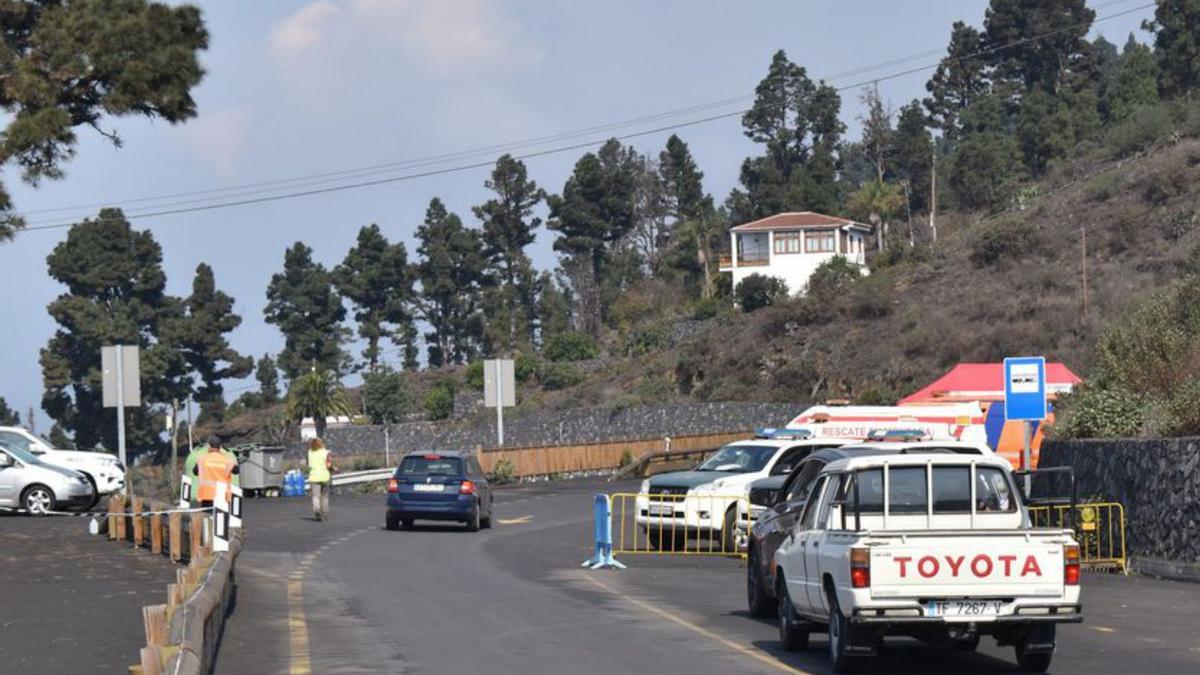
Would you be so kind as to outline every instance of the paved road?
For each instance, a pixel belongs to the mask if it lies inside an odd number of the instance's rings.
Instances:
[[[577,565],[590,554],[590,497],[597,483],[563,483],[501,492],[496,501],[499,521],[493,530],[471,535],[453,527],[427,527],[405,532],[383,531],[381,498],[335,499],[334,520],[323,524],[309,520],[303,500],[253,501],[247,508],[250,539],[239,565],[239,601],[221,650],[217,673],[269,672],[316,673],[405,672],[583,673],[646,672],[727,673],[828,672],[823,636],[814,636],[812,652],[786,655],[778,650],[774,624],[744,615],[743,568],[735,560],[632,557],[628,571],[583,572]],[[1062,628],[1052,673],[1154,672],[1159,673],[1200,673],[1200,585],[1089,574],[1083,587],[1087,624]],[[1014,671],[1012,652],[986,643],[977,654],[959,654],[897,639],[872,670],[881,673],[1009,673]]]
[[[145,644],[141,607],[165,602],[167,585],[175,581],[175,567],[167,559],[100,536],[87,535],[88,519],[71,517],[36,518],[18,514],[0,513],[0,673],[127,673],[130,665],[138,662],[140,648]]]

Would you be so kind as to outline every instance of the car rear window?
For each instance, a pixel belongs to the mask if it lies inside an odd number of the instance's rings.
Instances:
[[[462,475],[463,471],[462,459],[455,457],[442,457],[433,455],[413,456],[407,457],[401,462],[400,473],[407,475],[448,475],[455,476]]]

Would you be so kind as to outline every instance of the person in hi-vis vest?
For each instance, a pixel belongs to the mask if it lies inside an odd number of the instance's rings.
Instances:
[[[314,517],[319,521],[327,519],[329,515],[329,494],[331,490],[331,484],[332,472],[335,468],[328,450],[319,438],[315,438],[310,441],[307,457],[308,480],[312,495],[312,501]]]
[[[234,475],[240,473],[238,462],[223,451],[219,437],[211,434],[207,443],[207,451],[199,456],[192,470],[193,475],[198,478],[198,485],[196,493],[202,507],[212,507],[215,499],[218,483],[223,483],[226,487],[225,493],[227,501],[231,499],[232,494],[231,487]]]

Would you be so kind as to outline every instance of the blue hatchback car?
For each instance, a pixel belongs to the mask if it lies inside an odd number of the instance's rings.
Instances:
[[[493,504],[492,491],[476,457],[470,453],[447,452],[443,453],[412,453],[404,457],[394,475],[388,482],[386,525],[388,531],[411,527],[414,520],[456,521],[465,523],[469,532],[491,527]]]

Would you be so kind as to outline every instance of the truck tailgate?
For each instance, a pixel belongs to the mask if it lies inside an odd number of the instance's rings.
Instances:
[[[1012,597],[1057,597],[1062,595],[1064,586],[1063,553],[1064,537],[1056,533],[1030,533],[1023,531],[976,531],[959,532],[933,531],[873,534],[866,542],[870,549],[870,589],[872,598],[944,598],[977,597],[999,598]]]

